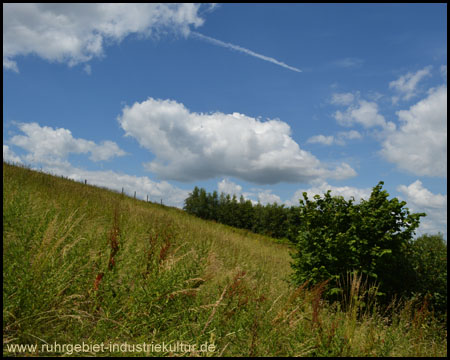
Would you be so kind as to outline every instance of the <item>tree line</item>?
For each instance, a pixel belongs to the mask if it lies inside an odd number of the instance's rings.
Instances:
[[[224,194],[223,192],[219,195],[217,191],[208,194],[205,189],[196,186],[193,191],[185,200],[184,210],[189,213],[206,220],[213,220],[220,223],[276,238],[284,238],[292,240],[297,236],[299,223],[299,213],[297,207],[287,207],[283,204],[279,205],[276,203],[263,205],[259,202],[255,205],[249,199],[245,200],[242,194],[238,200],[237,195]]]

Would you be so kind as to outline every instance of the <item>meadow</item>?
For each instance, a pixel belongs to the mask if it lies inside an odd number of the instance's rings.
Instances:
[[[362,301],[368,290],[360,277],[348,278],[349,297],[345,301],[329,304],[321,298],[325,283],[309,288],[304,284],[297,288],[289,283],[291,258],[289,245],[258,234],[194,217],[179,209],[139,200],[113,191],[46,174],[3,162],[3,356],[170,356],[447,356],[447,325],[436,320],[425,303],[395,301],[386,309],[379,308],[375,302]]]

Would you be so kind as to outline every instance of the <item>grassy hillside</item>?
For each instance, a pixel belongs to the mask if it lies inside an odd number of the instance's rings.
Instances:
[[[291,288],[286,280],[291,272],[289,248],[268,238],[189,216],[181,210],[136,200],[118,193],[3,163],[3,355],[68,355],[184,356],[443,356],[447,354],[446,329],[433,320],[425,306],[418,307],[411,303],[398,305],[390,318],[377,312],[375,308],[363,308],[358,301],[351,301],[349,312],[342,312],[336,304],[329,305],[320,300],[321,286],[308,290]]]

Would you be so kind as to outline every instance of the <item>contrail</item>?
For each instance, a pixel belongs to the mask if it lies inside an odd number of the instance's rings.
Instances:
[[[256,53],[248,49],[229,43],[224,42],[204,35],[197,32],[192,31],[189,33],[199,38],[207,41],[213,44],[227,48],[239,51],[244,53],[275,64],[296,72],[302,72],[302,70],[288,65],[273,58]]]

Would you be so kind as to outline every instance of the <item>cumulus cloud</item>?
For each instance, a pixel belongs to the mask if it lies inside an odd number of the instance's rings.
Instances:
[[[93,161],[105,161],[117,156],[122,156],[126,155],[125,151],[119,148],[119,146],[114,142],[108,140],[106,141],[102,141],[100,145],[98,145],[90,141],[88,147],[91,154],[90,159]]]
[[[155,155],[156,159],[146,164],[146,168],[164,179],[171,179],[181,181],[190,181],[221,176],[231,176],[255,183],[266,184],[274,184],[280,182],[308,182],[317,178],[342,178],[354,176],[356,172],[347,164],[343,163],[334,169],[329,169],[310,153],[301,149],[291,136],[291,130],[288,124],[279,120],[262,121],[239,113],[226,114],[218,112],[207,114],[189,112],[184,105],[171,100],[160,100],[149,98],[141,103],[137,102],[130,106],[125,106],[118,120],[126,135],[134,137],[140,145],[149,150]]]
[[[83,69],[88,75],[91,75],[92,71],[91,66],[88,64],[86,64]]]
[[[337,138],[348,139],[361,139],[362,137],[362,136],[358,131],[354,130],[349,130],[351,131],[343,132],[339,132],[337,136],[339,137]]]
[[[424,188],[420,180],[416,180],[416,181],[408,186],[402,185],[398,186],[397,190],[403,193],[411,202],[420,207],[428,208],[441,209],[445,207],[447,203],[447,195],[435,194],[431,193],[428,189]]]
[[[349,105],[353,102],[355,98],[354,94],[350,93],[334,93],[333,95],[332,93],[332,98],[330,102],[333,104],[340,105]]]
[[[10,140],[11,144],[23,148],[29,152],[24,158],[28,163],[59,164],[67,164],[66,159],[70,153],[81,154],[91,153],[90,158],[93,161],[101,161],[108,160],[116,156],[122,156],[127,154],[117,146],[117,144],[111,141],[104,141],[99,145],[94,142],[83,139],[77,139],[73,137],[70,130],[62,128],[53,129],[53,128],[46,126],[41,127],[38,123],[22,123],[18,124],[19,129],[25,134],[13,136]]]
[[[337,110],[333,115],[339,125],[349,127],[357,124],[361,125],[365,128],[372,128],[377,127],[383,129],[383,131],[390,131],[395,129],[395,124],[391,122],[386,122],[384,116],[379,113],[378,104],[374,101],[368,101],[361,99],[359,91],[354,92],[356,93],[334,93],[329,103],[340,106],[348,106],[344,111]],[[372,99],[379,99],[383,95],[377,93],[378,94],[371,94]]]
[[[380,127],[387,130],[391,130],[395,128],[395,124],[391,122],[386,122],[385,118],[379,112],[377,103],[373,102],[369,102],[365,100],[359,99],[356,104],[352,104],[343,112],[339,111],[339,110],[335,112],[334,117],[340,125],[345,126],[352,126],[355,124],[360,124],[365,128]]]
[[[317,135],[310,137],[307,141],[307,143],[317,143],[329,146],[334,144],[342,146],[346,144],[346,139],[350,140],[355,139],[360,139],[363,137],[362,136],[359,132],[355,130],[351,130],[351,131],[342,132],[338,132],[336,136],[331,136],[333,135],[328,136],[322,135]]]
[[[257,192],[258,193],[252,194],[250,194],[257,198],[257,201],[253,201],[254,203],[258,202],[262,204],[263,205],[276,203],[280,205],[282,203],[281,198],[277,195],[272,193],[272,190],[268,189]]]
[[[405,101],[410,99],[416,95],[417,91],[418,83],[427,76],[431,75],[430,71],[432,67],[428,66],[418,71],[415,73],[409,72],[396,80],[389,83],[389,88],[396,90],[399,94],[399,96],[394,96],[392,99],[393,103],[397,103],[400,97]]]
[[[46,3],[42,4],[28,3],[5,3],[3,7],[3,68],[19,71],[15,60],[16,56],[34,54],[49,61],[66,62],[71,66],[88,61],[103,54],[105,44],[119,41],[131,34],[149,36],[167,32],[188,36],[191,26],[196,27],[202,25],[204,20],[198,16],[199,4],[183,4],[130,3],[124,4],[114,3],[58,4]]]
[[[14,153],[9,147],[8,145],[3,145],[3,160],[9,162],[18,163],[22,163],[22,162],[21,158]]]
[[[307,141],[307,143],[317,143],[325,145],[332,145],[334,141],[335,140],[333,136],[317,135],[310,137]]]
[[[16,62],[4,57],[3,58],[3,67],[6,69],[11,70],[17,73],[19,73],[19,71]]]
[[[228,179],[222,179],[218,184],[218,190],[219,194],[223,192],[223,193],[233,195],[240,196],[242,192],[242,186],[239,185],[233,182]]]
[[[408,186],[402,185],[398,186],[397,190],[403,194],[407,203],[407,207],[413,212],[424,212],[428,215],[421,219],[421,223],[417,233],[419,234],[428,233],[434,234],[440,232],[447,236],[447,195],[438,194],[434,194],[424,187],[420,180],[417,180]]]
[[[396,164],[399,168],[416,175],[420,175],[446,177],[447,167],[447,87],[444,85],[430,91],[428,96],[409,108],[409,110],[401,110],[396,113],[399,118],[401,124],[398,130],[389,133],[382,145],[381,153],[384,158],[391,162]]]

